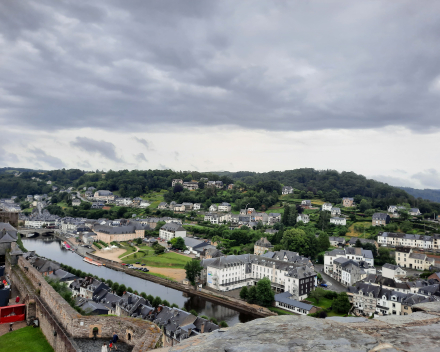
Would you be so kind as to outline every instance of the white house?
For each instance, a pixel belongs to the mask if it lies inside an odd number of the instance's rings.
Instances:
[[[222,202],[218,207],[218,211],[225,212],[231,211],[231,204],[226,202]]]
[[[214,212],[218,210],[218,209],[217,205],[213,204],[209,207],[208,211],[209,209],[209,212]]]
[[[392,279],[399,279],[406,276],[406,271],[401,268],[397,265],[394,265],[387,263],[382,266],[382,276],[385,277]]]
[[[333,217],[330,219],[330,223],[337,225],[340,225],[345,226],[346,224],[346,218],[338,217]]]
[[[299,214],[297,217],[297,222],[303,222],[305,224],[309,223],[310,220],[309,215],[305,214]]]
[[[289,194],[293,194],[294,192],[294,191],[293,187],[289,186],[284,186],[282,189],[282,194],[284,195]]]
[[[324,273],[331,275],[333,272],[333,263],[336,258],[342,258],[351,259],[358,262],[364,261],[368,264],[364,267],[374,268],[374,259],[371,250],[365,250],[361,248],[355,247],[347,247],[343,249],[335,249],[324,254]]]
[[[341,209],[337,207],[332,207],[331,212],[331,216],[333,217],[337,217],[341,215]]]
[[[141,200],[139,204],[139,207],[142,208],[146,208],[151,205],[150,204],[149,202],[145,200]]]
[[[72,206],[79,206],[81,203],[80,199],[76,199],[72,200]]]
[[[201,208],[201,203],[194,203],[194,205],[193,209],[196,210],[200,210]]]
[[[411,208],[409,212],[410,215],[415,216],[421,215],[421,213],[419,209],[417,208]]]
[[[307,207],[311,207],[312,205],[310,200],[302,200],[301,205]]]
[[[332,209],[332,204],[327,202],[328,203],[324,203],[322,206],[322,211],[331,211]]]
[[[169,241],[174,238],[176,237],[180,237],[185,238],[186,236],[186,231],[182,226],[181,224],[173,223],[167,223],[160,228],[159,233],[159,237],[167,241]]]

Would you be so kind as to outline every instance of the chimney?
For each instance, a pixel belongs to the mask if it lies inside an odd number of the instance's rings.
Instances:
[[[202,322],[201,327],[201,333],[204,333],[205,327],[205,322]]]

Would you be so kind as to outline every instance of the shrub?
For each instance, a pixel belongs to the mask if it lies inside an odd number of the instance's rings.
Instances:
[[[163,300],[162,303],[164,306],[170,307],[170,303],[166,300]]]
[[[195,316],[197,317],[198,315],[198,313],[193,309],[189,311],[191,312],[188,312]]]
[[[228,327],[228,325],[225,321],[221,321],[219,324],[220,327]]]
[[[217,319],[212,317],[210,320],[212,322],[217,325],[218,325],[218,321],[216,320]]]

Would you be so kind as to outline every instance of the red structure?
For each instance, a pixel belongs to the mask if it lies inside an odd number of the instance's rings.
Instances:
[[[0,307],[0,324],[22,321],[26,320],[25,319],[25,304],[20,304],[16,305]]]

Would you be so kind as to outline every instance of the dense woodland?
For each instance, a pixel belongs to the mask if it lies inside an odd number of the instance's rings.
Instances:
[[[51,193],[51,186],[45,183],[49,180],[62,189],[71,186],[76,187],[93,186],[99,189],[107,189],[118,193],[121,197],[134,197],[144,195],[151,191],[167,190],[165,197],[166,201],[174,200],[178,202],[197,202],[205,204],[216,203],[224,201],[235,204],[237,209],[249,203],[249,207],[265,210],[276,203],[281,192],[281,185],[293,186],[297,190],[300,198],[318,198],[335,204],[339,203],[342,197],[354,197],[356,202],[360,205],[363,199],[364,209],[380,209],[385,210],[389,205],[406,204],[417,207],[425,214],[440,213],[440,204],[411,196],[405,190],[382,183],[351,172],[339,172],[332,170],[316,170],[308,168],[277,172],[258,173],[242,171],[234,173],[228,172],[213,173],[187,172],[167,170],[129,170],[88,173],[76,169],[66,170],[56,170],[41,172],[32,171],[24,172],[19,177],[15,177],[11,172],[0,172],[0,197],[19,196],[21,201],[29,194]],[[205,178],[222,181],[226,185],[233,183],[237,186],[231,191],[226,191],[210,189],[201,189],[195,192],[172,189],[171,184],[173,178],[179,178],[185,181],[198,180]],[[31,180],[35,176],[42,181]]]

